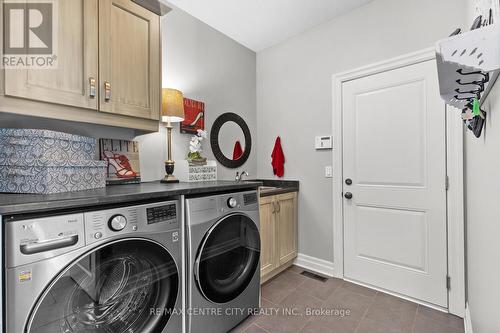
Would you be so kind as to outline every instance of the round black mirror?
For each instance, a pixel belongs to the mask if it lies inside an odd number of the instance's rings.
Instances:
[[[218,117],[212,126],[210,137],[210,140],[213,153],[216,159],[223,165],[229,168],[237,168],[242,166],[249,158],[251,150],[251,137],[250,130],[245,121],[238,115],[234,113],[225,113]]]

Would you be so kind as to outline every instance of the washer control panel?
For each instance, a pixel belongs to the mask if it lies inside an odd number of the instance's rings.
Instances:
[[[147,224],[153,224],[165,222],[173,221],[177,219],[177,206],[174,202],[173,204],[163,205],[163,206],[147,208],[146,210],[147,214]]]
[[[113,237],[120,236],[132,236],[136,233],[138,237],[142,233],[166,232],[180,227],[179,216],[178,210],[180,206],[179,201],[175,200],[173,201],[161,202],[113,209],[90,212],[84,214],[86,244],[90,244]]]

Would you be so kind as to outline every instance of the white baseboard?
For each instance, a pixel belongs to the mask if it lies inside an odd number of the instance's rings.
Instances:
[[[330,277],[334,277],[333,262],[328,261],[321,259],[309,256],[299,253],[294,263],[295,265],[303,268],[317,273],[323,275]]]
[[[468,302],[466,305],[464,320],[464,323],[465,333],[473,333],[471,317],[469,306]]]

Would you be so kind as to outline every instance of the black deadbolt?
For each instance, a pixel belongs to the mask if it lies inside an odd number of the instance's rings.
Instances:
[[[348,178],[345,180],[346,185],[352,185],[352,179]]]
[[[344,196],[346,199],[352,199],[353,195],[351,192],[346,192]]]

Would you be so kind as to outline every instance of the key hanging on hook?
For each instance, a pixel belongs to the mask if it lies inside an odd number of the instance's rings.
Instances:
[[[475,116],[479,116],[481,114],[480,109],[479,101],[477,97],[475,97],[473,101],[472,115],[473,114]]]
[[[483,119],[485,119],[485,113],[480,107],[480,101],[478,97],[475,97],[473,102],[472,113],[474,116],[478,116],[482,118]]]

